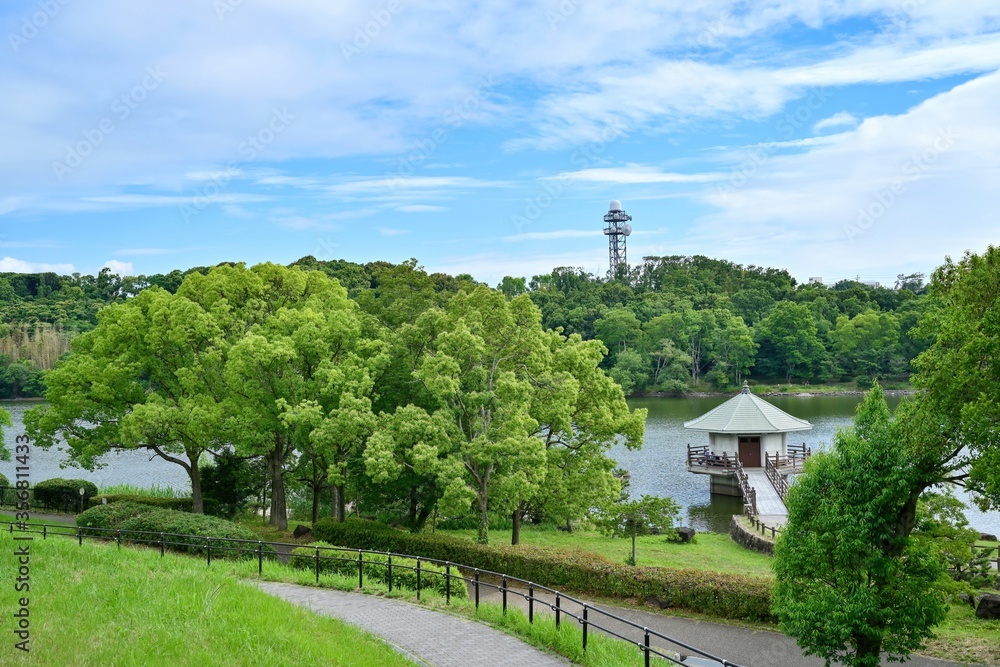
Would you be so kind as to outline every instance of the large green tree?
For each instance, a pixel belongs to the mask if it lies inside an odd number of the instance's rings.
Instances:
[[[944,619],[946,609],[942,593],[933,587],[944,571],[940,562],[926,545],[899,530],[899,517],[907,512],[915,490],[922,488],[924,473],[909,454],[899,423],[894,422],[881,390],[874,387],[867,395],[856,416],[854,428],[837,433],[832,451],[814,456],[807,463],[805,473],[787,495],[788,521],[775,546],[775,608],[785,632],[795,637],[808,654],[856,667],[878,667],[883,652],[892,660],[903,660],[930,636],[933,626]]]
[[[821,371],[826,359],[826,351],[817,334],[817,325],[808,306],[787,301],[782,301],[775,305],[768,316],[757,327],[756,333],[760,347],[757,357],[757,370],[769,375],[784,376],[787,382],[791,382],[792,377],[811,378],[816,377]]]

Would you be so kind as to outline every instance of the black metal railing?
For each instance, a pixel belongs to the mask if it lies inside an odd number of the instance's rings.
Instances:
[[[501,596],[503,614],[507,613],[509,597],[521,598],[527,602],[529,622],[533,623],[536,609],[547,609],[554,613],[557,630],[565,619],[571,619],[582,627],[582,650],[587,651],[589,633],[597,631],[637,647],[646,667],[654,656],[678,665],[684,665],[664,648],[651,645],[653,640],[665,642],[725,667],[741,667],[734,663],[547,586],[501,573],[441,560],[397,553],[329,546],[312,546],[313,554],[307,557],[314,561],[315,580],[319,583],[323,561],[342,561],[357,563],[358,587],[364,588],[365,565],[386,567],[388,586],[392,590],[392,570],[398,568],[413,571],[416,576],[416,593],[418,601],[428,578],[436,576],[445,579],[446,603],[451,603],[451,586],[457,581],[472,589],[475,607],[480,608],[481,589],[496,590]],[[300,544],[146,531],[77,527],[68,525],[30,524],[2,521],[0,526],[6,525],[11,532],[39,534],[46,540],[49,535],[75,538],[81,546],[84,538],[116,542],[119,548],[123,542],[158,548],[162,557],[168,547],[203,550],[207,565],[211,566],[213,555],[237,554],[257,561],[258,575],[262,575],[265,561],[274,561],[278,556],[264,549],[282,547],[301,548]],[[610,627],[611,622],[624,627],[634,635],[628,636]],[[381,560],[363,560],[366,554],[386,558],[385,563]],[[422,568],[422,564],[435,565],[444,569],[436,570]],[[399,559],[413,560],[415,565],[402,564]]]
[[[0,486],[0,507],[15,507],[24,502],[22,494],[27,494],[27,502],[30,509],[68,513],[78,513],[86,509],[86,499],[77,493],[54,493],[50,491],[42,494],[42,498],[37,498],[34,488],[19,489],[12,486]]]

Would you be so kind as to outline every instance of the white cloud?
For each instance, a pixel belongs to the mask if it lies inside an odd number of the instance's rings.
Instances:
[[[852,114],[845,111],[841,111],[816,123],[813,128],[813,133],[818,133],[829,128],[849,126],[847,127],[854,127],[859,124],[860,120]]]
[[[564,172],[552,178],[607,183],[630,184],[698,183],[712,182],[725,179],[729,174],[719,173],[700,173],[690,174],[663,172],[654,167],[638,165],[629,165],[625,167],[607,168],[592,168],[571,172]]]
[[[867,118],[855,129],[835,135],[837,140],[801,153],[770,156],[745,183],[725,182],[704,191],[703,199],[718,210],[701,218],[684,242],[718,256],[763,265],[787,267],[800,278],[812,275],[834,276],[883,274],[889,268],[928,270],[940,263],[945,255],[959,256],[968,248],[979,252],[995,239],[1000,220],[994,184],[1000,175],[1000,133],[995,110],[1000,107],[1000,72],[969,81],[899,114]]]
[[[406,213],[416,213],[439,212],[443,212],[448,210],[449,207],[433,205],[413,204],[415,205],[405,205],[396,207],[395,210]]]
[[[75,272],[73,264],[56,264],[29,262],[9,257],[4,257],[0,262],[0,272],[19,273],[31,273],[52,272],[66,275]]]
[[[111,270],[111,272],[120,276],[129,276],[134,275],[134,268],[132,262],[123,262],[116,260],[110,260],[105,262],[102,268],[107,268]]]

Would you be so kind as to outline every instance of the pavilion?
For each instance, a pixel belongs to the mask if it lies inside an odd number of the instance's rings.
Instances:
[[[805,445],[788,444],[788,434],[812,429],[808,421],[792,416],[750,392],[749,385],[745,381],[741,392],[702,416],[684,423],[684,428],[708,433],[709,439],[708,445],[688,446],[687,468],[690,473],[710,475],[712,493],[735,496],[742,496],[736,476],[737,461],[745,469],[762,469],[769,460],[783,475],[799,471],[809,452]]]

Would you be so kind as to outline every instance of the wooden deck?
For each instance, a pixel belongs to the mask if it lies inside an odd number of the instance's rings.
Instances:
[[[787,520],[787,509],[780,495],[769,479],[763,468],[744,468],[748,482],[756,492],[756,508],[759,519],[769,524],[784,525]]]

